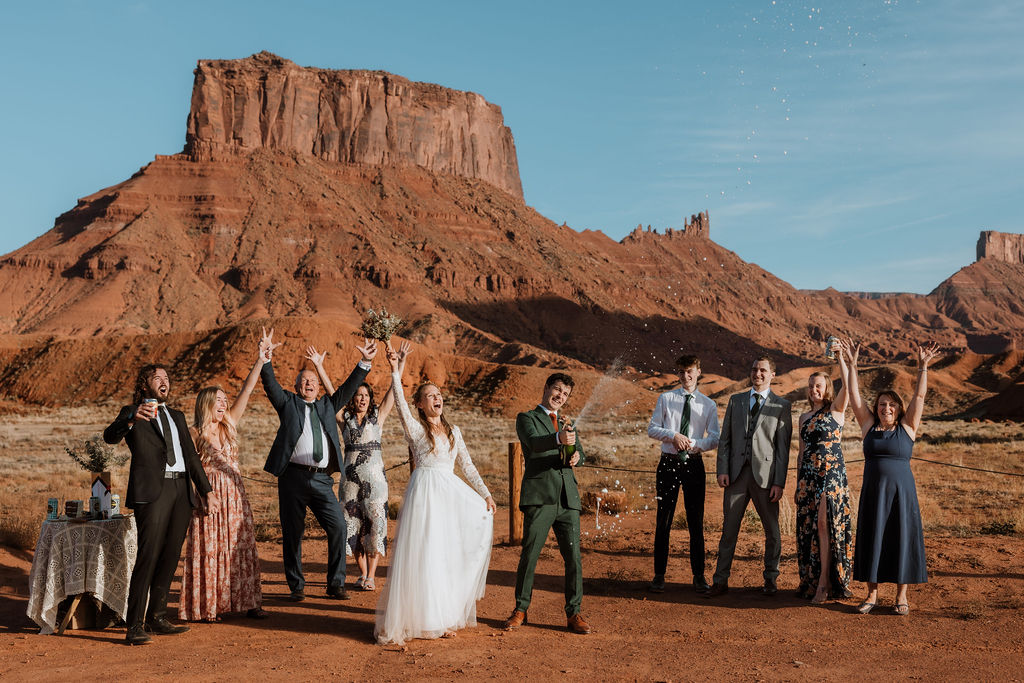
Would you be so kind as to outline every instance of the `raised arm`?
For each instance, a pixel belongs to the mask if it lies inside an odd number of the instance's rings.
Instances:
[[[862,439],[873,425],[873,416],[871,411],[866,405],[860,392],[858,372],[858,363],[860,347],[860,343],[854,344],[848,340],[838,340],[839,352],[845,355],[847,372],[847,392],[850,407],[853,411],[861,429]]]
[[[233,423],[237,425],[243,415],[256,384],[259,380],[264,361],[264,344],[261,339],[257,357],[239,393],[227,411]]]
[[[393,398],[405,436],[410,445],[427,437],[426,432],[418,420],[413,417],[404,395],[402,384],[402,374],[404,370],[404,365],[399,357],[399,352],[394,351],[389,345],[387,352],[387,359],[392,371],[392,385],[389,391]],[[413,452],[411,448],[410,453],[410,463],[414,463]]]
[[[369,372],[373,360],[377,352],[377,346],[374,340],[366,339],[364,344],[355,348],[361,353],[361,359],[345,381],[336,391],[330,393],[330,397],[335,413],[339,412],[353,397]]]
[[[332,394],[336,391],[333,383],[325,371],[323,365],[326,355],[326,351],[322,352],[318,352],[314,346],[311,345],[306,348],[305,358],[311,362],[327,394]]]
[[[840,388],[836,395],[832,405],[832,411],[834,417],[840,425],[844,424],[845,418],[845,411],[849,404],[849,393],[848,388],[849,384],[847,378],[849,370],[841,347],[836,355],[840,371]]]
[[[263,362],[260,372],[260,377],[265,391],[269,400],[276,410],[280,410],[286,401],[286,393],[277,380],[272,367],[272,356],[275,349],[279,347],[282,343],[274,343],[272,338],[274,332],[273,327],[269,333],[262,327],[262,335],[260,346],[260,357]]]
[[[393,383],[382,400],[378,412],[378,424],[382,426],[392,410],[395,403],[394,392],[395,388]],[[404,374],[406,358],[412,351],[411,344],[407,341],[403,341],[400,346],[398,353],[398,370],[400,375]]]
[[[934,342],[929,342],[917,345],[918,371],[917,383],[914,395],[907,407],[903,421],[903,425],[912,439],[916,438],[916,433],[920,426],[924,408],[924,402],[927,389],[927,365],[938,355],[938,344]]]

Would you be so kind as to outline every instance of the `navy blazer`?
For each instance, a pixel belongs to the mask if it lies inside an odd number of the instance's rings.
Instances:
[[[305,419],[306,402],[294,392],[284,390],[276,379],[271,362],[265,362],[261,370],[261,379],[265,392],[280,418],[280,425],[263,470],[279,477],[286,469],[302,431]],[[342,385],[331,395],[322,396],[312,403],[328,438],[329,448],[328,470],[332,472],[343,471],[341,454],[343,453],[337,429],[336,413],[350,401],[369,372],[357,365]]]
[[[164,439],[155,420],[139,420],[132,424],[137,408],[136,404],[122,407],[117,417],[103,432],[104,442],[114,445],[124,439],[131,453],[130,471],[125,503],[126,508],[134,508],[140,504],[155,502],[161,493],[167,464]],[[177,431],[186,470],[190,484],[188,488],[189,501],[193,507],[197,506],[192,484],[204,496],[212,490],[196,450],[183,413],[167,406],[168,413]]]

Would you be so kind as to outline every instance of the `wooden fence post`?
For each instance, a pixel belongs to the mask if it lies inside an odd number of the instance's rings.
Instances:
[[[524,462],[521,444],[518,442],[508,444],[509,474],[509,545],[522,543],[524,520],[524,516],[519,506],[522,479],[524,471]]]

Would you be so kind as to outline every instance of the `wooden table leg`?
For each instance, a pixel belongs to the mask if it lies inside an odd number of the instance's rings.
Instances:
[[[57,635],[62,635],[75,613],[84,594],[76,594],[74,597],[72,602],[67,611],[56,632]]]

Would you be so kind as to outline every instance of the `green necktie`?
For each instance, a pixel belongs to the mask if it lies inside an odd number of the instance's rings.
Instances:
[[[324,454],[323,449],[322,427],[314,404],[307,404],[310,411],[310,420],[313,442],[313,456],[314,464],[319,467]]]
[[[762,398],[759,394],[754,394],[754,402],[750,410],[751,417],[756,417],[759,412],[761,406],[761,402]]]
[[[679,432],[684,436],[689,436],[688,432],[690,425],[692,394],[687,394],[685,398],[684,408],[683,408]]]

